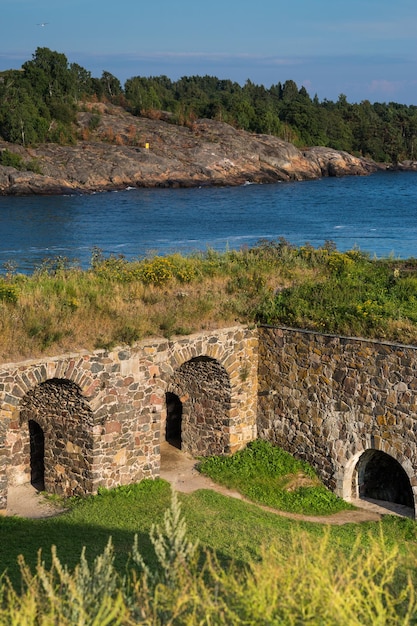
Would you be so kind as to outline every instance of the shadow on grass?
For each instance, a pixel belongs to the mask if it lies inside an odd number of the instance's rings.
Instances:
[[[39,549],[48,568],[51,562],[51,546],[56,545],[59,559],[71,569],[78,563],[83,547],[86,546],[86,557],[90,564],[97,555],[102,553],[111,535],[115,551],[115,565],[122,574],[125,570],[134,541],[134,534],[138,535],[140,550],[145,559],[152,561],[153,552],[149,537],[149,533],[152,523],[161,523],[165,510],[169,507],[171,494],[170,487],[165,481],[155,480],[103,492],[99,495],[89,497],[72,502],[70,510],[61,515],[44,519],[26,519],[18,517],[0,517],[0,571],[6,570],[14,585],[20,582],[20,572],[17,560],[18,555],[22,554],[33,572],[36,565]]]
[[[162,524],[165,512],[171,505],[171,488],[168,482],[157,479],[143,481],[139,484],[122,487],[76,501],[69,512],[53,518],[31,520],[15,517],[0,517],[0,572],[6,570],[16,590],[20,590],[21,580],[17,558],[21,553],[33,572],[36,566],[38,550],[42,550],[42,559],[48,569],[51,562],[51,547],[55,544],[60,561],[72,569],[78,564],[83,547],[86,546],[86,556],[89,563],[104,550],[110,536],[114,546],[116,568],[122,576],[126,573],[135,533],[138,535],[140,553],[151,569],[156,561],[149,535],[152,524]],[[262,546],[269,546],[277,537],[283,546],[291,544],[290,538],[293,533],[306,532],[320,540],[326,532],[326,525],[309,522],[298,522],[261,510],[258,506],[219,494],[210,490],[201,490],[188,495],[180,494],[181,511],[186,521],[188,538],[193,542],[198,541],[201,548],[215,551],[219,562],[225,568],[232,562],[239,567],[260,559]],[[407,542],[417,543],[417,524],[411,520],[387,516],[383,521],[330,528],[332,538],[342,551],[348,553],[360,533],[363,546],[383,528],[386,540],[407,548]]]

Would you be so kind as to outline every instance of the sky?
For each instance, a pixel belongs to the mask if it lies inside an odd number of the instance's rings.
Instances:
[[[196,0],[39,0],[0,0],[0,70],[18,68],[33,55],[39,46],[65,54],[69,63],[77,63],[98,77],[107,70],[124,83],[129,77],[166,75],[174,81],[182,76],[205,75],[236,81],[242,85],[248,80],[267,87],[290,80],[306,88],[311,97],[335,101],[344,93],[349,102],[393,102],[417,106],[417,0],[302,0],[212,0],[204,2]]]

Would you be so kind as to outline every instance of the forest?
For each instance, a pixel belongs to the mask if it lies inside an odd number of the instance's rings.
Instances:
[[[66,55],[46,48],[37,48],[31,59],[25,62],[20,69],[0,72],[0,138],[4,141],[28,146],[46,142],[69,144],[77,142],[76,114],[85,101],[110,102],[121,106],[134,115],[167,120],[174,124],[191,125],[197,118],[207,118],[225,122],[239,129],[255,133],[274,135],[301,148],[312,146],[324,146],[344,151],[382,163],[395,163],[416,159],[417,119],[417,107],[394,103],[372,103],[367,100],[350,104],[344,94],[340,94],[337,102],[310,96],[304,87],[299,88],[293,80],[279,82],[267,88],[247,80],[243,86],[235,82],[211,76],[190,76],[174,81],[166,76],[149,77],[133,76],[122,85],[118,78],[104,70],[100,78],[92,77],[91,72],[76,63],[69,63]]]

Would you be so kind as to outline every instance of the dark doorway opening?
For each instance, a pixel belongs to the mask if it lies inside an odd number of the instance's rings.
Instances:
[[[44,432],[38,423],[33,420],[29,420],[30,450],[31,484],[39,491],[45,491],[45,486],[44,477],[45,477],[44,454],[45,450],[44,439]]]
[[[367,450],[361,457],[357,466],[358,477],[359,497],[385,501],[403,505],[414,509],[414,497],[409,478],[402,466],[391,456],[383,452],[376,450]]]
[[[181,432],[182,434],[182,417],[183,409],[182,402],[176,394],[168,392],[166,394],[166,428],[165,437],[167,442],[176,448],[181,449],[182,439]]]

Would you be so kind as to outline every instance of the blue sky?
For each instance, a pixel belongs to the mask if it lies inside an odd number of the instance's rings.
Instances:
[[[365,100],[417,105],[417,0],[331,0],[211,0],[205,3],[194,0],[13,0],[0,0],[0,70],[20,67],[23,62],[31,58],[37,47],[45,47],[64,53],[70,62],[77,62],[99,78],[104,69],[117,76],[122,83],[131,76],[154,76],[164,74],[174,80],[182,76],[209,75],[231,79],[243,84],[247,79],[267,87],[291,79],[321,100],[337,100],[340,94],[345,94],[350,103]]]

